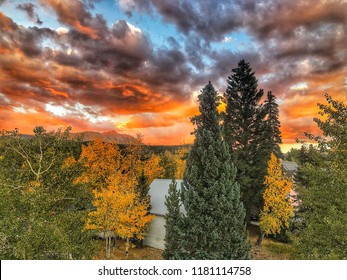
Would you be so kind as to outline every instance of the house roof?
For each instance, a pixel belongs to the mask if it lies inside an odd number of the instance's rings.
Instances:
[[[284,171],[288,177],[293,177],[298,168],[298,164],[294,162],[288,161],[282,161],[282,164]]]
[[[169,196],[168,195],[169,186],[172,181],[171,179],[154,179],[154,180],[150,185],[149,193],[151,198],[151,209],[150,211],[152,214],[164,216],[167,212],[167,209],[165,205],[165,200],[166,200],[165,196]],[[176,180],[177,184],[177,189],[181,191],[181,185],[183,181],[182,179],[178,179]],[[181,210],[183,210],[183,206],[181,206]]]

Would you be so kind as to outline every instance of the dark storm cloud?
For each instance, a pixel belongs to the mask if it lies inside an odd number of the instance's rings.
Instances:
[[[234,31],[238,28],[243,25],[244,18],[242,14],[245,8],[253,11],[255,4],[251,1],[217,1],[211,0],[199,1],[177,0],[179,1],[163,0],[147,0],[143,1],[123,0],[119,0],[120,7],[131,16],[134,11],[142,12],[140,13],[146,12],[152,14],[155,12],[159,12],[164,18],[168,22],[176,25],[179,30],[187,35],[192,33],[196,33],[199,36],[208,41],[215,40],[222,40],[224,34]]]
[[[150,6],[162,15],[165,20],[171,23],[188,36],[185,50],[191,63],[196,67],[201,68],[205,67],[200,55],[205,55],[204,45],[214,41],[220,41],[233,31],[245,30],[254,36],[258,43],[263,45],[259,51],[262,55],[281,59],[308,56],[319,56],[329,64],[333,64],[330,60],[344,61],[345,57],[345,43],[347,39],[347,5],[345,1],[334,0],[318,3],[314,0],[304,1],[282,1],[278,0],[248,1],[241,0],[231,1],[192,1],[182,0],[178,1],[160,0],[146,1],[146,6]],[[133,0],[122,0],[120,6],[139,11],[145,11]],[[329,65],[325,68],[330,69]],[[196,34],[195,38],[191,36]]]
[[[204,56],[205,58],[210,56],[211,50],[209,44],[205,41],[199,37],[195,35],[191,35],[189,39],[185,41],[185,49],[184,49],[190,63],[199,71],[204,72],[205,70],[206,64],[204,60],[203,61]]]
[[[142,12],[155,10],[161,14],[165,20],[177,26],[178,29],[187,34],[193,32],[197,34],[208,41],[221,40],[225,35],[241,28],[246,28],[253,33],[261,40],[275,36],[286,37],[293,36],[296,28],[301,26],[310,30],[315,30],[321,23],[333,23],[342,24],[346,23],[347,2],[339,0],[326,1],[318,4],[316,0],[300,1],[266,0],[262,1],[242,0],[228,1],[230,0],[220,1],[209,0],[203,1],[195,1],[181,0],[177,1],[163,0],[150,0],[144,1],[120,0],[119,3],[122,8],[129,12],[138,11]]]
[[[33,57],[38,56],[42,53],[42,49],[40,45],[41,40],[44,39],[50,38],[55,36],[55,32],[47,28],[42,28],[34,27],[24,28],[23,26],[19,26],[9,18],[4,15],[5,14],[0,13],[0,27],[2,31],[2,35],[0,39],[0,46],[10,51],[10,49],[15,49],[19,48],[26,56]]]
[[[26,13],[28,17],[31,21],[40,25],[43,23],[40,19],[37,13],[36,14],[34,10],[35,8],[37,6],[31,3],[22,3],[24,4],[19,4],[15,7],[18,7],[16,8],[25,12],[27,12]]]
[[[186,61],[186,56],[182,51],[173,49],[158,49],[156,53],[153,55],[152,59],[147,66],[149,71],[145,78],[148,81],[152,83],[158,85],[163,84],[173,84],[188,81],[185,79],[189,79],[191,73],[189,69],[185,63]]]
[[[255,35],[262,44],[264,52],[270,54],[279,62],[295,61],[299,62],[308,58],[308,64],[314,68],[311,73],[325,71],[333,71],[343,65],[347,59],[347,54],[345,46],[347,39],[347,3],[342,1],[327,1],[318,5],[314,1],[288,2],[278,1],[266,1],[263,6],[256,15],[248,20],[247,26],[251,33]],[[251,24],[255,19],[257,24]]]
[[[44,5],[50,8],[55,12],[58,17],[58,21],[63,24],[66,24],[77,30],[81,33],[86,35],[94,39],[98,37],[102,37],[104,33],[107,29],[106,22],[102,16],[100,15],[93,16],[86,8],[82,2],[78,1],[71,1],[49,0],[40,0]]]
[[[228,1],[187,1],[153,0],[152,4],[161,15],[168,21],[176,25],[183,33],[188,34],[192,32],[196,33],[207,41],[216,40],[222,40],[224,35],[224,34],[232,32],[242,25],[243,20],[240,11],[240,6],[236,3]]]
[[[263,39],[278,36],[283,38],[295,36],[298,28],[304,28],[313,32],[323,24],[328,23],[346,24],[347,4],[345,1],[336,0],[326,1],[319,3],[315,0],[303,1],[289,1],[269,0],[260,2],[257,4],[257,8],[254,14],[250,13],[248,16],[246,24],[259,38]]]

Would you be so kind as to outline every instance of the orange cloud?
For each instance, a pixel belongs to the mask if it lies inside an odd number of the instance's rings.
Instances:
[[[67,24],[74,27],[80,32],[87,35],[93,39],[97,39],[99,37],[97,31],[90,26],[86,22],[87,20],[92,18],[91,14],[84,9],[82,2],[78,1],[54,0],[41,0],[41,4],[42,3],[47,6],[52,8],[57,14],[60,22]]]
[[[5,31],[13,31],[15,29],[16,25],[11,19],[6,16],[5,15],[4,13],[0,12],[0,28]]]
[[[149,128],[141,129],[140,131],[144,136],[144,143],[151,145],[179,145],[192,143],[194,140],[194,135],[190,135],[194,130],[193,126],[188,123],[177,123],[176,125],[168,127],[164,129],[160,128]]]
[[[8,108],[1,108],[0,121],[1,125],[0,129],[11,130],[15,128],[19,128],[20,132],[26,134],[31,134],[34,127],[39,125],[43,126],[48,130],[56,129],[59,127],[66,127],[70,125],[63,120],[61,120],[53,117],[49,114],[42,111],[41,112],[33,113],[28,112],[24,113],[20,113],[12,111]]]
[[[93,39],[97,39],[99,37],[96,31],[93,29],[87,26],[83,26],[78,20],[74,20],[71,24],[73,26],[79,31],[82,33],[87,35]]]
[[[298,118],[317,115],[318,111],[317,102],[321,99],[317,99],[317,96],[313,95],[305,94],[293,94],[293,96],[288,97],[285,102],[284,104],[283,104],[279,107],[280,111],[281,121],[286,121],[286,119]]]
[[[52,93],[54,94],[52,95],[61,96],[62,96],[66,98],[69,98],[69,95],[67,93],[57,90],[56,90],[52,88],[45,88]]]

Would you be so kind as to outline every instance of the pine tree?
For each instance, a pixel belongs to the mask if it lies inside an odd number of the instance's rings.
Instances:
[[[145,172],[143,168],[141,174],[137,180],[137,184],[135,188],[135,191],[139,197],[139,200],[141,204],[146,204],[147,206],[147,216],[151,215],[150,214],[151,204],[150,205],[149,185],[148,178],[145,174]],[[131,241],[137,246],[141,247],[142,249],[143,245],[143,239],[139,239],[135,236],[134,236]],[[144,235],[147,231],[148,229],[147,227],[143,229],[144,231]]]
[[[165,216],[165,222],[166,222],[165,226],[166,230],[165,241],[165,248],[162,256],[166,259],[179,259],[180,257],[182,237],[180,228],[181,228],[182,219],[182,215],[180,211],[180,207],[181,203],[180,198],[180,192],[177,188],[177,183],[175,179],[173,179],[169,187],[168,194],[166,197],[165,205],[167,209],[167,213]]]
[[[256,207],[260,210],[262,198],[262,186],[266,170],[266,161],[259,164],[262,159],[259,155],[262,148],[262,142],[263,138],[262,131],[264,127],[263,120],[265,116],[264,111],[260,103],[263,93],[263,89],[257,90],[257,80],[253,71],[249,64],[242,60],[238,63],[238,67],[232,70],[232,74],[227,78],[228,85],[224,97],[227,105],[224,120],[224,132],[225,140],[229,146],[233,156],[233,160],[236,164],[238,169],[237,174],[237,179],[241,186],[242,200],[245,204],[248,221],[250,216],[252,207]]]
[[[145,173],[143,168],[141,174],[137,180],[137,184],[135,190],[139,196],[140,201],[144,201],[145,200],[148,204],[148,212],[151,208],[150,202],[149,187],[150,184],[149,184],[147,176],[146,177]]]
[[[279,111],[275,96],[270,90],[267,94],[267,98],[264,103],[264,110],[266,115],[266,119],[264,122],[265,127],[264,132],[264,140],[266,144],[265,151],[266,149],[268,154],[267,159],[269,159],[272,152],[279,158],[282,156],[281,150],[279,144],[283,143],[282,142],[281,134],[280,130]]]
[[[200,115],[193,117],[192,121],[197,127],[195,131],[195,140],[187,159],[187,165],[183,183],[182,199],[186,212],[184,219],[182,231],[184,231],[183,242],[183,253],[180,258],[195,259],[248,259],[250,249],[244,221],[245,217],[245,211],[243,205],[240,201],[240,188],[235,179],[235,169],[231,162],[229,150],[222,138],[220,123],[220,117],[217,108],[220,103],[220,99],[210,81],[199,96],[200,107],[199,105]]]

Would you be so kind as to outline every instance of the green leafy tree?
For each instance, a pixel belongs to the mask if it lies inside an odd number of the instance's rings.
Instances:
[[[248,222],[253,207],[260,209],[262,204],[262,187],[266,170],[266,165],[268,157],[264,157],[264,147],[263,142],[264,120],[266,113],[260,102],[264,94],[262,89],[258,90],[257,80],[253,71],[249,63],[242,60],[238,63],[238,67],[232,70],[232,74],[227,78],[228,85],[224,95],[225,103],[227,104],[224,119],[224,132],[225,140],[230,148],[230,150],[237,167],[237,180],[241,185],[242,200],[246,208]]]
[[[299,197],[301,202],[300,207],[302,212],[301,217],[303,220],[303,228],[298,237],[296,245],[300,258],[307,259],[347,259],[347,239],[346,235],[347,229],[347,171],[346,167],[347,161],[347,107],[343,102],[331,99],[333,98],[326,94],[326,99],[329,104],[318,104],[320,111],[320,115],[324,116],[323,120],[316,118],[314,120],[322,131],[324,136],[314,136],[307,133],[308,138],[317,141],[320,147],[326,150],[327,156],[326,161],[321,165],[314,165],[307,162],[303,167],[301,177],[305,180],[299,180]]]
[[[74,181],[79,175],[80,171],[77,166],[72,167],[66,164],[65,160],[70,156],[74,156],[75,151],[79,149],[81,142],[69,138],[70,127],[64,131],[48,132],[42,127],[35,127],[33,137],[22,137],[18,130],[3,132],[0,141],[1,150],[0,163],[0,236],[5,250],[0,252],[1,258],[10,259],[82,259],[91,257],[93,247],[91,236],[83,229],[91,199],[91,192],[82,184],[74,185]]]
[[[182,231],[181,233],[182,227],[182,214],[180,211],[180,205],[182,204],[180,198],[180,192],[177,188],[177,183],[174,178],[170,184],[168,192],[168,196],[166,196],[165,204],[167,211],[165,217],[165,227],[166,231],[165,238],[165,248],[162,256],[166,259],[179,259],[182,251]]]
[[[299,151],[298,157],[299,165],[298,169],[295,175],[295,179],[298,184],[302,186],[305,186],[310,184],[311,169],[310,166],[313,166],[319,168],[324,168],[326,157],[320,149],[319,147],[315,146],[311,145],[313,144],[308,145],[304,142]]]
[[[311,165],[306,165],[304,170],[307,175],[307,181],[305,187],[299,187],[299,196],[301,203],[300,207],[302,212],[300,216],[303,220],[303,228],[298,235],[298,239],[295,244],[298,252],[298,257],[304,259],[347,259],[347,239],[346,234],[347,216],[346,218],[347,204],[346,200],[347,194],[347,174],[344,167],[339,164],[334,163],[324,168],[318,168]]]
[[[347,160],[345,155],[347,148],[347,106],[343,102],[336,100],[332,99],[331,95],[325,94],[325,97],[328,103],[329,104],[323,104],[319,103],[318,106],[320,110],[319,115],[326,116],[326,119],[322,120],[318,118],[314,118],[314,120],[323,133],[323,136],[315,136],[309,133],[305,133],[309,139],[317,141],[319,145],[322,149],[329,149],[332,157],[338,156],[337,160],[338,159]]]
[[[320,166],[322,165],[324,161],[324,157],[322,153],[322,151],[320,151],[318,147],[314,147],[312,144],[308,145],[305,142],[301,147],[299,153],[299,163],[302,165],[306,164],[310,164],[316,166]]]
[[[194,143],[188,155],[186,170],[183,182],[182,200],[186,211],[183,224],[183,252],[180,258],[195,259],[248,259],[250,248],[246,232],[245,217],[245,210],[240,199],[240,188],[235,179],[236,171],[231,162],[229,150],[222,137],[219,114],[217,108],[220,103],[220,98],[211,83],[209,82],[198,97],[200,114],[192,118],[192,122],[196,125]]]
[[[291,148],[284,156],[284,158],[285,160],[294,162],[298,164],[300,163],[299,154],[300,154],[300,150],[296,148]]]

